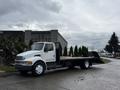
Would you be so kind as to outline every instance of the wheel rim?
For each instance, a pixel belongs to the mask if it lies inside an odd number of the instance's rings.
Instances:
[[[87,61],[85,61],[85,65],[87,69],[89,66],[89,62]]]
[[[36,73],[38,74],[42,74],[43,70],[43,66],[41,65],[37,65],[35,69]]]

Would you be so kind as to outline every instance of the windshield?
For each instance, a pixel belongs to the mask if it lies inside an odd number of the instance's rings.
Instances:
[[[32,50],[42,50],[44,44],[42,43],[34,43],[32,46]]]

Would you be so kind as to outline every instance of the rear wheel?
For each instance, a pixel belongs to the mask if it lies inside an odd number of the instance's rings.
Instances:
[[[75,66],[72,64],[69,66],[67,67],[70,69],[74,69]]]
[[[71,62],[66,62],[65,64],[69,69],[73,69],[74,67],[73,63]]]
[[[34,76],[38,76],[43,75],[45,71],[45,67],[44,63],[40,62],[36,63],[33,65],[32,73]]]
[[[81,70],[82,69],[86,69],[90,68],[90,63],[87,59],[86,61],[83,61],[80,65]]]

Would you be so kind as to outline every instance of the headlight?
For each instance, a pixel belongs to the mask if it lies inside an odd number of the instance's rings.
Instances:
[[[15,61],[15,64],[22,65],[32,65],[32,61]]]

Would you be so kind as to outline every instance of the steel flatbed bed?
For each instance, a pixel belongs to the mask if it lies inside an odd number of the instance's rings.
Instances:
[[[64,56],[66,57],[62,56],[61,55],[60,60],[84,60],[95,59],[95,57],[68,57]]]

